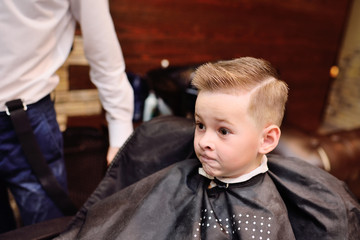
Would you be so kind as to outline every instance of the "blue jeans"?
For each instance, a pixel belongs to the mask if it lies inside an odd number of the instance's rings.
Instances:
[[[0,112],[0,188],[9,187],[13,195],[19,208],[22,222],[25,226],[46,220],[64,216],[47,195],[31,170],[14,131],[10,117],[4,112]],[[59,128],[53,103],[49,95],[34,104],[28,105],[27,114],[40,148],[48,164],[59,183],[65,190],[67,189],[66,172],[63,154],[63,143],[62,134]],[[8,212],[6,204],[0,205],[0,224],[10,220],[11,216],[4,214]],[[2,189],[0,189],[0,193],[7,192]],[[0,196],[3,200],[5,196]]]

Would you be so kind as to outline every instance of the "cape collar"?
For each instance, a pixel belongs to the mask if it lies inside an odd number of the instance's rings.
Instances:
[[[228,186],[228,184],[238,183],[247,181],[255,176],[268,171],[267,160],[268,162],[266,155],[264,155],[261,161],[261,163],[259,167],[248,173],[240,176],[236,178],[229,178],[217,177],[216,180],[221,181],[219,182],[225,183],[226,186]],[[207,174],[201,167],[198,169],[198,173],[203,176],[209,179],[214,180],[214,177]],[[219,185],[214,182],[216,181],[212,181],[210,185],[213,187],[214,186]]]

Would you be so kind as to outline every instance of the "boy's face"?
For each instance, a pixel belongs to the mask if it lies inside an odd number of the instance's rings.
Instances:
[[[196,101],[195,112],[195,119],[196,125],[194,143],[195,152],[202,165],[204,170],[210,175],[216,177],[228,177],[235,178],[252,171],[260,165],[261,157],[258,152],[261,140],[262,130],[257,127],[253,119],[248,115],[246,110],[249,102],[250,94],[234,95],[224,93],[204,91],[200,91]]]

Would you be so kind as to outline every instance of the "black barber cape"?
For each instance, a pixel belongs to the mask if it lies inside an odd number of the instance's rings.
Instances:
[[[310,240],[314,239],[319,240],[331,239],[336,240],[360,239],[360,209],[358,201],[350,194],[344,184],[326,172],[303,161],[295,159],[287,159],[282,157],[268,155],[268,163],[269,171],[254,177],[246,182],[226,185],[221,184],[208,190],[210,180],[198,174],[200,165],[198,159],[190,159],[182,161],[155,173],[95,204],[89,209],[85,218],[80,226],[63,234],[59,239],[121,239],[128,240],[211,239],[218,240],[227,239],[286,240],[297,239]]]

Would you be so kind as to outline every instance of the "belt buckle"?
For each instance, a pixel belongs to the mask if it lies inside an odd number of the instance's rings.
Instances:
[[[10,111],[8,107],[6,105],[5,111],[8,116],[10,116]],[[26,111],[27,111],[27,105],[23,102],[22,101],[23,110]]]

